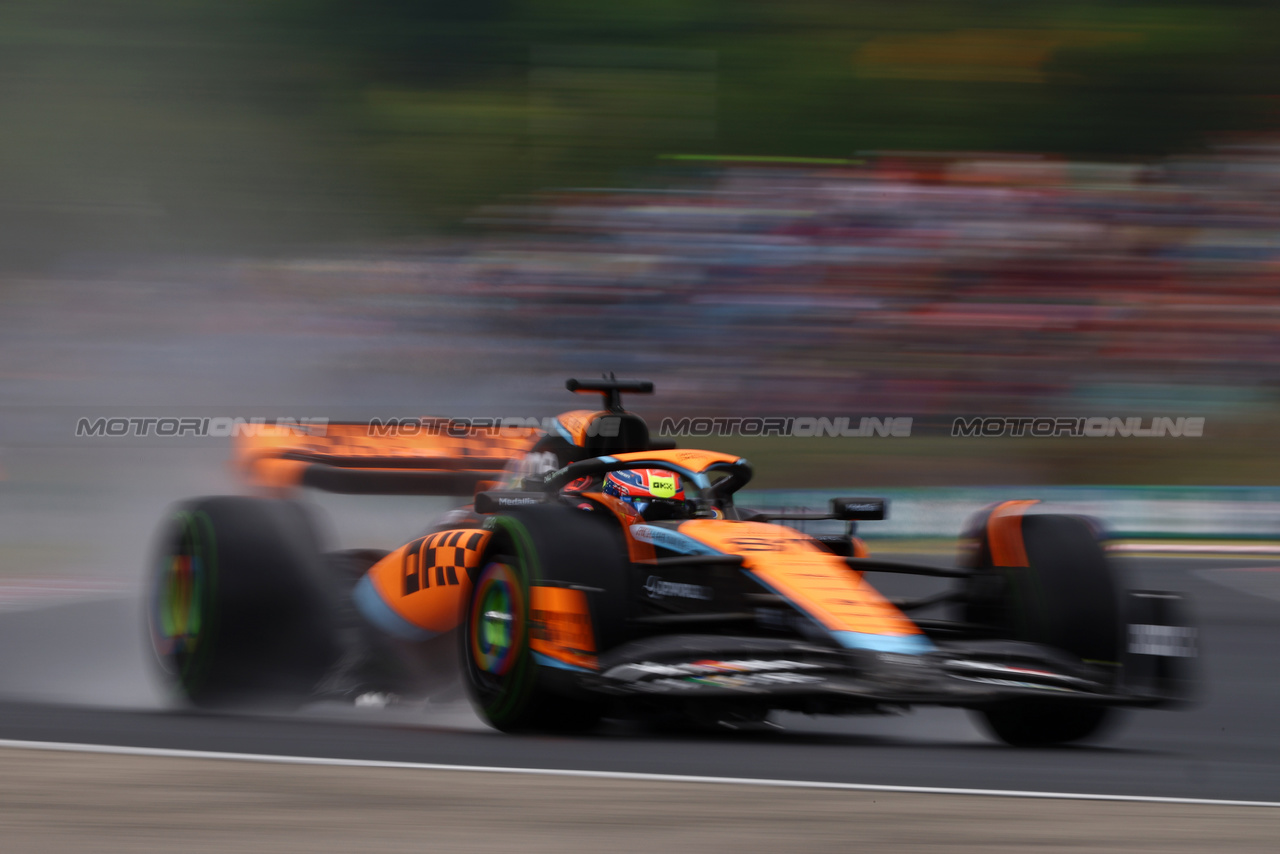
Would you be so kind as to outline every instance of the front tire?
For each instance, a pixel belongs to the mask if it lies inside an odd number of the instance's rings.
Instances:
[[[1105,706],[1072,704],[1049,700],[1025,699],[982,710],[981,719],[987,730],[1005,744],[1021,747],[1052,746],[1084,740],[1100,732],[1111,722],[1112,710]]]
[[[1118,672],[1122,638],[1121,584],[1116,571],[1107,559],[1093,523],[1081,517],[1057,515],[1025,515],[1019,520],[1027,567],[992,567],[990,543],[983,541],[976,556],[976,570],[969,582],[969,594],[963,618],[968,622],[994,626],[1008,639],[1040,644],[1065,652],[1086,666]],[[1114,720],[1114,710],[1106,706],[1070,700],[1032,698],[1010,701],[976,711],[984,727],[999,740],[1014,746],[1046,746],[1080,741],[1099,734]]]

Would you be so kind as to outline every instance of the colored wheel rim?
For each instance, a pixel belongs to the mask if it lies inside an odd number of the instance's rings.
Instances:
[[[472,659],[479,670],[494,677],[502,677],[508,673],[519,656],[524,640],[523,600],[518,575],[504,563],[491,563],[483,571],[477,582],[477,590],[473,600],[473,611],[469,622]]]
[[[176,515],[174,537],[169,548],[160,556],[153,578],[149,616],[153,647],[162,667],[188,685],[202,656],[209,631],[209,599],[212,589],[213,540],[208,519],[201,513],[183,513]]]

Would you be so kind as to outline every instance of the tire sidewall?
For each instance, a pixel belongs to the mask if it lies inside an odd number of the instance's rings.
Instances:
[[[1034,513],[1021,518],[1022,534],[1029,565],[1025,567],[992,567],[990,547],[984,536],[973,553],[975,567],[963,620],[994,626],[1011,640],[1040,644],[1066,653],[1086,665],[1114,667],[1118,679],[1123,634],[1122,581],[1102,547],[1099,524],[1085,517]],[[985,728],[1002,741],[1015,746],[1042,746],[1074,742],[1097,734],[1115,720],[1113,708],[1074,700],[1023,698],[978,710]]]
[[[474,582],[466,604],[466,617],[463,623],[464,635],[460,642],[466,679],[473,702],[484,719],[500,730],[518,729],[526,718],[534,694],[536,667],[529,645],[529,568],[521,559],[505,550],[485,560]],[[479,612],[495,584],[509,585],[512,593],[512,626],[507,654],[510,658],[500,672],[495,672],[484,660],[483,617]]]
[[[196,499],[176,507],[163,527],[153,554],[147,601],[147,635],[162,680],[177,699],[201,708],[247,705],[295,705],[305,699],[337,655],[336,586],[325,569],[317,532],[306,509],[295,502],[234,496]],[[175,560],[185,550],[193,553],[189,599],[175,595]],[[193,637],[172,637],[171,630],[185,600],[189,625],[197,627]],[[166,613],[175,598],[180,607]]]
[[[578,687],[575,673],[538,664],[531,647],[531,588],[544,583],[579,584],[593,591],[586,594],[598,653],[626,638],[625,585],[627,566],[616,520],[554,502],[489,517],[484,524],[494,532],[473,583],[462,620],[462,659],[471,698],[480,716],[500,731],[535,730],[566,732],[589,730],[599,718],[605,704],[600,698],[586,694]],[[509,675],[498,681],[485,674],[476,659],[477,605],[488,569],[495,560],[505,563],[518,581],[521,604],[519,650]]]

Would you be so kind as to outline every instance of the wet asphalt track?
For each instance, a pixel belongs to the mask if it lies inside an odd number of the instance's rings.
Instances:
[[[225,716],[166,711],[144,665],[136,601],[119,597],[0,614],[0,739],[31,740],[484,766],[531,767],[825,781],[892,785],[1280,801],[1280,561],[1133,559],[1125,560],[1131,586],[1178,590],[1191,595],[1202,634],[1202,697],[1189,711],[1132,711],[1117,730],[1094,745],[1042,750],[1013,750],[989,742],[960,710],[926,709],[898,718],[811,718],[783,715],[779,731],[672,737],[615,723],[587,737],[514,737],[491,732],[478,723],[454,688],[445,688],[430,707],[377,710],[318,705],[296,716]]]

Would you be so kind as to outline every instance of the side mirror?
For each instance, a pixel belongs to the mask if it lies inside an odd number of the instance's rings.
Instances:
[[[842,497],[831,499],[831,514],[836,519],[848,521],[864,520],[873,521],[888,519],[888,499],[879,498]]]

